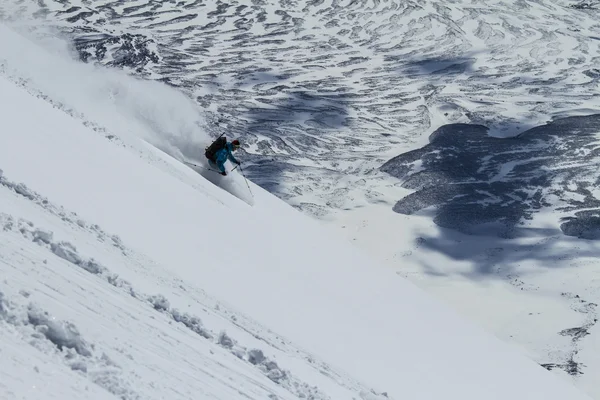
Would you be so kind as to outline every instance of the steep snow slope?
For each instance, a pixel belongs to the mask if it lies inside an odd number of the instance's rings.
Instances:
[[[100,398],[99,386],[122,398],[290,398],[311,395],[317,398],[369,398],[370,385],[394,398],[430,399],[450,396],[463,399],[577,399],[586,397],[522,355],[469,324],[402,279],[377,267],[374,261],[254,185],[255,206],[249,206],[170,157],[133,139],[116,142],[57,108],[19,86],[3,77],[0,82],[2,108],[0,208],[3,228],[0,239],[2,278],[0,362],[3,374],[0,387],[8,397],[80,398],[84,386],[92,398]],[[97,385],[85,385],[85,378]],[[235,173],[230,179],[242,181]]]
[[[384,169],[408,171],[405,190],[373,169],[405,148],[420,143],[441,124],[452,122],[484,123],[500,136],[520,132],[555,116],[587,114],[597,109],[598,10],[574,10],[564,0],[531,2],[496,1],[483,4],[423,2],[240,2],[235,6],[209,2],[82,2],[75,1],[1,2],[7,18],[36,15],[35,25],[45,22],[60,25],[75,39],[80,55],[113,66],[125,66],[168,81],[192,93],[203,106],[229,116],[228,132],[247,134],[245,150],[261,163],[248,169],[260,184],[308,212],[318,215],[330,213],[335,224],[344,226],[347,236],[390,264],[398,274],[412,279],[511,343],[519,344],[533,359],[599,397],[597,305],[600,301],[597,267],[598,244],[561,237],[559,216],[573,217],[564,226],[592,238],[597,227],[595,180],[596,134],[577,135],[574,129],[549,132],[535,128],[542,140],[532,147],[527,140],[505,142],[471,134],[468,140],[443,140],[392,160]],[[222,132],[199,118],[194,107],[160,86],[124,80],[122,75],[96,71],[96,75],[46,57],[40,49],[13,38],[2,43],[3,70],[72,114],[96,122],[95,127],[116,141],[127,134],[139,135],[172,154],[193,157],[209,138],[200,131]],[[495,224],[472,224],[492,215],[526,224],[525,237],[514,239],[469,237],[431,224],[429,217],[437,214],[430,206],[409,217],[391,213],[392,205],[402,198],[397,210],[415,209],[438,202],[445,226],[487,228]],[[244,182],[238,181],[228,190],[250,202]],[[384,204],[345,213],[331,213],[332,209],[356,207],[371,202]],[[468,167],[457,171],[451,162],[458,154]],[[557,204],[544,210],[542,203]]]

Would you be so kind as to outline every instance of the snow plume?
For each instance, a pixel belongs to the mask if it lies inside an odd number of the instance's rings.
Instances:
[[[207,162],[202,162],[201,167],[194,167],[194,169],[204,176],[207,180],[220,187],[250,205],[254,205],[254,200],[253,195],[249,188],[246,186],[245,177],[239,168],[231,167],[230,168],[236,168],[236,170],[230,170],[227,176],[223,177],[209,166]],[[226,171],[230,165],[226,162]]]
[[[202,109],[182,92],[161,82],[140,79],[122,71],[84,63],[77,59],[77,54],[55,29],[45,26],[33,27],[0,25],[0,73],[19,83],[35,94],[71,115],[93,125],[108,137],[128,140],[142,139],[180,161],[189,161],[199,166],[193,168],[213,183],[249,204],[253,204],[251,195],[242,176],[237,171],[226,178],[213,171],[204,158],[204,150],[214,139],[208,132],[215,129],[206,119]],[[226,169],[230,170],[234,167],[228,164]]]
[[[56,106],[88,123],[93,123],[111,135],[124,139],[141,138],[181,161],[185,158],[197,160],[212,139],[207,132],[207,124],[201,109],[183,93],[161,82],[140,79],[115,69],[109,69],[81,62],[77,58],[77,54],[57,32],[49,27],[10,26],[0,24],[0,73],[22,84]]]

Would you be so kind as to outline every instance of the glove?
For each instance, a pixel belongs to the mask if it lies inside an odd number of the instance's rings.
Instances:
[[[222,172],[220,173],[222,176],[226,176],[228,174],[226,172]]]
[[[236,161],[238,162],[236,163],[238,166],[242,164],[241,163],[240,161]]]

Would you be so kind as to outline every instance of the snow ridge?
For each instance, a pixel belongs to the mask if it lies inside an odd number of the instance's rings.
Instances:
[[[144,397],[139,396],[122,375],[120,366],[114,362],[100,349],[92,343],[88,343],[81,335],[77,327],[70,322],[58,320],[34,302],[29,302],[26,306],[12,301],[0,292],[0,323],[4,322],[3,329],[13,330],[31,345],[46,354],[51,354],[55,359],[59,359],[73,371],[83,375],[92,382],[105,389],[122,400],[136,400]],[[26,299],[30,294],[24,290],[19,294]]]
[[[296,396],[318,400],[330,399],[317,388],[298,380],[288,371],[280,369],[276,362],[266,357],[260,349],[247,349],[239,345],[224,332],[217,335],[204,327],[200,318],[181,312],[175,308],[171,308],[168,300],[162,295],[147,295],[136,291],[129,282],[119,278],[116,274],[111,273],[109,269],[99,264],[92,258],[82,257],[73,244],[63,241],[53,241],[53,232],[34,227],[32,222],[20,220],[16,223],[11,216],[0,213],[0,223],[4,231],[18,231],[26,238],[46,248],[57,256],[81,268],[90,273],[98,276],[110,284],[123,290],[133,297],[151,304],[155,310],[166,315],[202,337],[210,340],[228,349],[238,358],[246,361],[255,366],[269,378],[276,383],[281,385]],[[61,350],[65,348],[72,349],[82,357],[91,357],[89,346],[81,339],[76,327],[68,322],[57,323],[49,316],[34,305],[30,305],[27,310],[28,322]],[[104,387],[111,388],[111,392],[126,400],[139,398],[136,396],[116,392],[112,384]],[[76,360],[71,363],[71,368],[86,371],[87,369],[80,360]],[[7,320],[14,324],[15,318],[13,314],[9,313]]]

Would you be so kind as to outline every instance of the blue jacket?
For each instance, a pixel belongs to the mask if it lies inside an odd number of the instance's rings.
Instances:
[[[215,157],[216,163],[220,171],[223,172],[225,171],[224,164],[228,158],[232,163],[239,164],[238,160],[234,157],[232,153],[233,149],[233,145],[228,142],[225,147],[219,150],[215,153]]]

